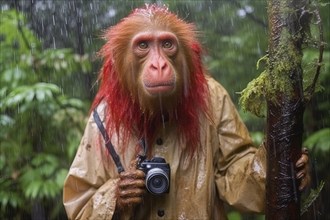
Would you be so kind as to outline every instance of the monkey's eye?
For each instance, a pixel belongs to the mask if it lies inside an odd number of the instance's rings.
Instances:
[[[167,48],[168,49],[172,47],[173,45],[172,41],[168,40],[167,40],[165,41],[164,41],[162,45],[164,47],[162,48]]]
[[[147,49],[148,47],[148,43],[145,41],[143,41],[139,43],[138,46],[140,49]]]

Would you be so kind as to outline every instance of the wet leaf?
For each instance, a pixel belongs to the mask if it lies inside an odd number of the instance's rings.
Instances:
[[[311,135],[304,141],[303,145],[311,149],[319,150],[325,152],[330,150],[330,128],[325,128],[316,132]]]

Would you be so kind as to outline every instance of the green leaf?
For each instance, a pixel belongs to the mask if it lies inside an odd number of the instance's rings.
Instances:
[[[311,135],[304,141],[303,145],[310,149],[316,148],[314,149],[324,151],[329,151],[330,149],[330,128],[325,128],[316,132]]]
[[[10,126],[14,124],[14,119],[11,117],[7,115],[3,114],[1,115],[0,116],[0,126]]]
[[[27,185],[25,192],[24,192],[26,197],[28,198],[35,199],[37,198],[43,185],[43,181],[37,180],[33,180],[35,181],[31,181],[30,184]]]
[[[241,220],[242,219],[240,213],[238,212],[233,211],[228,214],[228,219],[233,220]]]
[[[31,102],[35,96],[35,94],[33,90],[30,90],[26,92],[25,99],[26,102]]]
[[[33,85],[26,85],[20,86],[12,90],[6,98],[2,105],[3,108],[11,108],[15,107],[19,104],[26,102],[28,105],[36,96],[36,100],[40,102],[44,102],[45,100],[52,99],[56,94],[60,94],[61,90],[57,85],[49,83],[40,82]],[[20,107],[24,108],[24,105]]]
[[[306,199],[302,202],[301,211],[301,215],[302,215],[309,210],[308,209],[315,201],[319,196],[324,186],[325,182],[323,181],[321,181],[321,182],[317,188],[316,189],[312,189],[310,193]]]
[[[55,179],[56,184],[61,188],[63,187],[64,183],[64,181],[68,173],[68,170],[66,169],[60,169],[62,170],[57,171]]]
[[[17,66],[18,67],[14,68],[7,69],[2,73],[1,80],[6,83],[9,83],[15,86],[17,85],[20,80],[22,80],[26,79],[26,72],[19,67]]]

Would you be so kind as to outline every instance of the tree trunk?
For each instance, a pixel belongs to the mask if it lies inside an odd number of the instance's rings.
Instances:
[[[301,151],[303,128],[304,96],[303,95],[301,62],[302,58],[302,51],[301,46],[304,35],[302,31],[300,10],[306,2],[305,1],[279,0],[268,0],[268,11],[270,32],[269,33],[269,80],[274,89],[272,97],[267,99],[267,123],[266,132],[267,154],[267,170],[266,193],[267,202],[266,207],[266,220],[272,219],[276,220],[287,219],[293,220],[300,219],[300,193],[298,189],[299,184],[295,177],[296,175],[295,164],[301,155]]]

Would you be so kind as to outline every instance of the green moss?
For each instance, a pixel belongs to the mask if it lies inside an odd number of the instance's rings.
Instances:
[[[270,59],[266,56],[257,61],[257,69],[259,66],[260,61],[266,61],[266,69],[259,76],[259,77],[251,81],[241,93],[241,97],[239,101],[244,111],[248,111],[260,117],[264,117],[266,109],[266,100],[276,103],[279,94],[290,97],[293,93],[293,87],[294,81],[298,76],[292,75],[297,73],[297,69],[301,64],[302,56],[293,43],[296,39],[292,38],[286,29],[284,29],[281,34],[278,45],[275,52],[272,55],[272,59]]]
[[[277,45],[276,50],[272,56],[273,58],[269,66],[269,71],[271,78],[270,77],[271,82],[274,86],[276,92],[284,93],[286,95],[292,95],[292,86],[293,82],[292,79],[295,79],[300,76],[296,76],[292,75],[297,72],[301,65],[302,58],[302,54],[299,48],[298,48],[293,44],[299,40],[299,36],[291,36],[287,29],[283,29],[281,35],[278,46]]]
[[[265,94],[266,90],[266,86],[268,75],[266,71],[265,71],[260,74],[260,76],[250,82],[244,90],[240,93],[241,95],[239,102],[239,103],[242,107],[244,111],[248,111],[260,117],[265,117],[266,101],[265,103],[266,98]]]
[[[281,97],[286,97],[290,99],[294,95],[294,91],[300,90],[304,91],[304,97],[300,97],[306,102],[311,98],[314,92],[322,90],[319,82],[315,81],[319,72],[317,69],[320,65],[324,65],[320,54],[323,50],[322,44],[324,44],[321,30],[320,28],[321,22],[315,13],[318,9],[319,4],[315,2],[304,9],[303,13],[298,15],[296,9],[293,9],[287,5],[287,1],[279,1],[280,6],[276,8],[276,13],[281,14],[280,22],[277,20],[270,24],[276,25],[276,31],[271,28],[270,38],[269,54],[259,59],[257,63],[257,69],[259,69],[259,63],[265,60],[266,64],[265,70],[261,73],[259,77],[250,82],[244,90],[240,93],[241,97],[239,101],[244,111],[249,111],[258,116],[264,116],[266,108],[266,101],[275,103],[276,104]],[[313,16],[316,21],[313,29],[310,22]],[[319,45],[319,51],[313,49],[315,45]],[[299,15],[299,25],[295,21]],[[305,48],[311,49],[306,53]],[[302,50],[304,47],[304,61]],[[319,39],[314,37],[319,35]],[[268,14],[273,15],[272,11]]]

